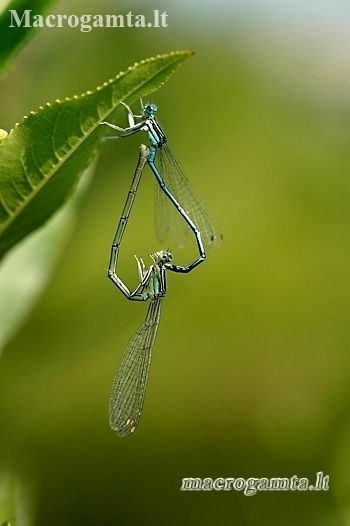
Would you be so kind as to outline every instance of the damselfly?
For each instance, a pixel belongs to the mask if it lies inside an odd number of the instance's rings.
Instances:
[[[157,236],[163,242],[171,227],[171,213],[166,205],[170,200],[195,235],[200,255],[195,266],[202,262],[205,258],[205,247],[220,243],[222,235],[218,234],[215,222],[174,156],[167,145],[167,140],[164,132],[156,119],[157,108],[156,104],[146,104],[142,110],[142,115],[135,115],[127,105],[122,102],[128,112],[129,127],[123,128],[105,121],[100,123],[122,132],[124,137],[134,134],[140,131],[146,131],[150,140],[149,153],[147,159],[147,163],[155,176],[158,183],[157,188],[163,191],[156,194],[155,220]],[[142,119],[137,124],[136,119]],[[178,244],[183,244],[179,238]],[[192,270],[193,266],[186,271]]]
[[[141,259],[136,258],[140,283],[134,292],[130,292],[119,277],[116,284],[129,299],[135,301],[150,301],[144,323],[131,339],[124,352],[112,385],[109,406],[110,427],[121,437],[127,436],[135,431],[140,419],[148,380],[153,346],[159,325],[162,300],[166,292],[166,269],[172,258],[171,252],[166,251],[160,251],[149,255],[154,263],[147,269]]]

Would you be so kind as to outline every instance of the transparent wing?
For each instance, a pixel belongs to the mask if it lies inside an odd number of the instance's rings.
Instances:
[[[166,184],[177,200],[184,209],[200,231],[204,245],[207,247],[218,245],[222,242],[222,235],[217,226],[215,220],[196,190],[185,174],[177,160],[168,147],[165,145],[157,152],[156,161],[157,166]],[[188,226],[172,204],[157,185],[157,196],[155,206],[155,214],[156,230],[157,236],[171,234],[177,244],[181,246],[185,244],[186,238],[189,232]]]
[[[170,230],[173,223],[174,218],[173,207],[175,211],[175,209],[165,194],[161,189],[157,181],[154,179],[154,200],[155,204],[154,209],[154,222],[156,235],[158,240],[162,243],[167,239]],[[176,243],[179,244],[181,247],[181,243]]]
[[[116,431],[119,436],[127,436],[135,430],[137,426],[141,415],[149,373],[152,351],[153,346],[159,324],[161,307],[161,299],[159,298],[150,302],[144,323],[131,339],[124,352],[112,385],[109,404],[109,415],[111,428]]]

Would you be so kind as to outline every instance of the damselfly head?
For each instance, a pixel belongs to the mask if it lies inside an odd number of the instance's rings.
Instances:
[[[142,110],[144,116],[147,118],[154,116],[157,112],[158,108],[157,105],[153,104],[154,103],[149,103],[144,106]]]
[[[157,265],[160,265],[171,262],[173,257],[171,252],[167,250],[162,250],[157,252],[152,255],[151,256],[154,261]]]

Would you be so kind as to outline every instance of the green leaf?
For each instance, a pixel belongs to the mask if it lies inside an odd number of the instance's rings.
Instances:
[[[45,225],[35,231],[10,251],[3,259],[0,264],[0,358],[3,349],[11,338],[25,321],[34,304],[50,279],[62,253],[73,232],[78,214],[77,204],[90,185],[95,169],[95,163],[92,163],[80,179],[77,191],[74,194],[73,198],[69,199],[66,205],[62,206]]]
[[[90,162],[104,137],[111,134],[107,127],[98,125],[102,121],[118,122],[118,110],[123,108],[120,104],[120,100],[131,104],[137,99],[158,89],[184,60],[193,54],[189,51],[181,51],[157,56],[137,63],[93,91],[42,107],[28,116],[0,141],[0,258],[13,246],[46,221],[62,204],[74,188],[82,172]]]
[[[17,330],[24,322],[28,314],[51,277],[58,260],[74,229],[77,213],[77,202],[89,183],[93,172],[93,164],[87,169],[80,181],[78,192],[74,193],[74,199],[70,199],[45,225],[34,232],[10,251],[3,259],[0,266],[0,357],[4,347]]]
[[[37,29],[30,27],[24,27],[24,25],[11,27],[11,15],[10,10],[15,10],[17,13],[19,18],[21,19],[25,10],[31,10],[35,14],[42,14],[55,0],[13,0],[8,4],[6,5],[0,16],[0,35],[1,40],[0,51],[0,70],[4,69],[11,57],[22,48],[24,44],[28,41],[30,37],[34,35]]]

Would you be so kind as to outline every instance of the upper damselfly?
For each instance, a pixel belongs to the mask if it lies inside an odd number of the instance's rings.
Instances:
[[[183,245],[184,236],[182,234],[187,230],[178,227],[178,222],[173,220],[175,208],[182,217],[193,232],[195,236],[200,256],[192,266],[184,267],[189,271],[203,261],[206,257],[205,248],[212,245],[219,244],[223,237],[218,232],[214,219],[188,179],[177,160],[168,147],[166,135],[156,119],[157,108],[156,104],[147,104],[143,107],[141,115],[135,115],[127,105],[122,102],[128,112],[129,127],[123,128],[105,121],[101,123],[121,132],[123,138],[141,131],[146,131],[150,142],[147,162],[158,183],[157,188],[161,190],[156,193],[155,221],[157,236],[163,242],[173,225],[177,225],[175,237],[179,245]],[[166,204],[170,202],[174,205],[171,210]]]

